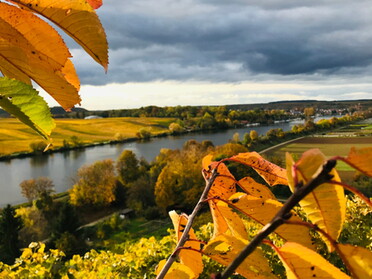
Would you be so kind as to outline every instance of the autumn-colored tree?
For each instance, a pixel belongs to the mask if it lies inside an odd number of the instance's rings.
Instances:
[[[234,133],[231,141],[234,143],[239,143],[240,141],[240,135],[237,131],[236,133]]]
[[[42,194],[45,194],[50,195],[53,191],[54,193],[54,186],[53,182],[50,178],[46,177],[38,177],[40,178],[25,180],[20,184],[21,190],[22,195],[30,201],[40,198]]]
[[[251,130],[249,136],[250,134],[250,138],[252,142],[257,140],[259,135],[258,135],[257,131],[253,130]]]
[[[21,218],[23,226],[19,233],[19,238],[21,242],[22,247],[26,246],[32,241],[40,241],[45,239],[49,237],[49,225],[47,220],[43,212],[36,208],[36,206],[32,206],[28,207],[21,207],[16,209],[16,216]]]
[[[192,206],[202,190],[202,181],[199,173],[200,169],[201,159],[200,155],[205,153],[207,149],[203,148],[209,146],[204,146],[194,140],[190,140],[185,143],[183,148],[184,149],[160,153],[166,158],[161,157],[165,164],[160,173],[157,179],[155,187],[155,196],[158,207],[165,211],[168,207],[173,206],[187,210]]]
[[[46,102],[32,86],[32,81],[36,83],[48,93],[67,111],[82,101],[79,95],[80,83],[71,59],[72,55],[59,34],[46,20],[51,21],[84,48],[87,53],[107,71],[108,63],[108,46],[104,30],[94,9],[98,8],[102,4],[102,0],[76,1],[63,0],[59,1],[41,0],[5,0],[10,3],[0,2],[0,70],[3,76],[0,80],[0,106],[36,131],[45,138],[49,139],[50,134],[55,125]]]
[[[134,181],[139,178],[140,172],[139,160],[137,158],[134,152],[130,150],[124,150],[119,157],[116,163],[116,168],[119,178],[120,182],[124,185]]]
[[[182,127],[179,123],[174,122],[170,124],[169,127],[170,132],[173,134],[181,133],[184,129]]]
[[[85,205],[97,207],[108,205],[115,200],[115,191],[116,181],[114,164],[112,160],[105,160],[101,161],[98,161],[88,166],[81,167],[78,171],[78,182],[69,190],[70,202],[76,206],[83,206]]]
[[[314,107],[308,107],[304,109],[304,111],[305,119],[307,120],[311,119],[311,117],[315,115],[315,111]]]
[[[164,211],[170,207],[186,210],[190,210],[203,190],[200,172],[201,157],[208,152],[212,152],[216,157],[221,158],[229,157],[240,152],[244,152],[247,151],[245,147],[239,144],[230,143],[214,148],[211,145],[201,144],[194,140],[190,140],[185,143],[183,149],[179,150],[164,152],[161,158],[165,163],[166,162],[159,175],[155,187],[156,204]]]

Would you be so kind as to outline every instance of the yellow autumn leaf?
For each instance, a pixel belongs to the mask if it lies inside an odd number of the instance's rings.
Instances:
[[[285,169],[282,168],[262,158],[258,153],[254,152],[249,152],[245,153],[241,153],[228,159],[247,165],[251,167],[271,186],[279,184],[287,185],[287,180],[286,173]]]
[[[352,273],[353,278],[361,279],[368,278],[372,278],[372,252],[365,248],[361,247],[354,246],[349,244],[337,244],[339,250],[343,255],[343,259],[350,272]]]
[[[226,265],[230,264],[243,249],[246,246],[247,242],[241,239],[237,238],[233,236],[225,235],[220,235],[209,242],[207,246],[204,248],[203,252],[208,256],[221,264]],[[267,260],[263,255],[260,248],[256,248],[242,263],[236,270],[236,272],[247,278],[276,278],[272,273]]]
[[[242,193],[236,193],[229,198],[230,202],[241,212],[245,214],[245,215],[263,225],[268,224],[282,207],[283,206],[279,201],[263,198],[259,198],[249,195]],[[274,231],[286,241],[291,241],[300,243],[308,248],[312,248],[312,244],[311,239],[308,228],[300,225],[293,225],[283,224]],[[292,212],[293,216],[288,220],[293,221],[303,221],[295,214],[297,213]]]
[[[228,225],[225,220],[222,214],[217,206],[217,202],[212,200],[208,201],[213,221],[213,227],[214,229],[212,238],[214,238],[219,235],[225,233],[229,229]]]
[[[348,156],[347,156],[345,161],[362,172],[369,176],[372,176],[372,147],[369,147],[357,149],[354,147],[352,147],[349,152]]]
[[[287,242],[280,248],[275,248],[276,251],[284,266],[286,270],[287,276],[288,279],[306,279],[323,278],[346,279],[350,277],[331,264],[321,256],[315,252],[297,243]]]
[[[189,278],[197,278],[203,270],[203,266],[201,253],[195,251],[182,249],[179,254],[180,262],[184,265],[188,267],[193,272],[194,276]],[[183,214],[179,215],[174,211],[170,211],[169,214],[176,232],[177,236],[177,241],[179,241],[182,236],[184,230],[188,221],[187,216]],[[199,242],[195,241],[186,241],[183,246],[192,248],[197,250],[201,250],[201,246]],[[188,239],[197,240],[196,236],[192,228],[189,233]]]
[[[346,200],[343,188],[329,183],[325,183],[316,188],[299,202],[304,211],[311,222],[321,228],[335,240],[337,240],[342,228],[345,219],[346,209]],[[289,186],[292,192],[294,191],[293,165],[296,169],[297,181],[305,184],[309,181],[326,160],[326,157],[321,153],[319,149],[311,149],[304,153],[298,162],[295,164],[292,158],[287,152],[286,158],[287,164],[287,170]],[[339,175],[334,168],[330,173],[333,177],[332,180],[336,181],[340,181]],[[327,245],[330,251],[335,250],[329,242],[327,238],[321,235],[322,238]]]
[[[276,198],[274,195],[266,186],[259,183],[254,180],[253,178],[249,177],[244,177],[243,179],[239,180],[239,186],[248,194],[259,198],[276,200]]]
[[[195,278],[193,273],[191,269],[188,267],[184,265],[177,262],[174,262],[165,276],[164,279],[190,279]],[[159,263],[155,273],[159,274],[166,262],[166,260],[163,260],[159,262]]]
[[[26,9],[37,13],[45,17],[50,20],[62,29],[80,45],[81,45],[90,56],[107,70],[108,64],[108,45],[105,32],[93,7],[85,0],[61,0],[57,1],[51,0],[13,0],[11,1]]]
[[[214,232],[212,239],[221,234],[230,234],[233,236],[243,239],[247,239],[248,235],[244,224],[238,214],[232,211],[232,210],[225,202],[221,201],[216,201],[215,205],[216,206],[210,209],[219,211],[215,215],[212,211],[212,215],[219,216],[219,219],[215,222],[219,223],[216,230]],[[226,228],[222,232],[221,228]]]

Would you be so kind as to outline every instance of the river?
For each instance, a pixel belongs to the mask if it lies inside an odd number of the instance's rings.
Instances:
[[[10,160],[0,162],[0,208],[7,204],[18,204],[27,200],[21,195],[19,184],[24,180],[44,176],[52,179],[57,193],[63,192],[72,187],[76,178],[76,174],[78,169],[85,164],[90,164],[96,161],[106,159],[111,159],[116,160],[123,150],[128,149],[133,151],[139,158],[143,157],[150,162],[157,156],[161,148],[178,149],[182,147],[186,140],[194,139],[200,142],[204,140],[208,140],[212,141],[214,145],[221,145],[227,143],[237,131],[242,139],[244,134],[253,129],[260,134],[264,134],[269,130],[273,128],[281,128],[285,131],[290,130],[291,126],[298,123],[292,122],[288,123],[281,123],[265,126],[259,126],[225,130],[211,133],[191,133],[178,136],[170,136],[162,138],[157,138],[144,142],[135,142],[114,144],[91,147],[83,149],[45,155]]]

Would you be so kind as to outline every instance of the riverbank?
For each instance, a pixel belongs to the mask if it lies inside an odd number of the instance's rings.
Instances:
[[[52,140],[52,149],[48,152],[59,152],[63,151],[119,142],[124,142],[137,140],[139,135],[145,131],[148,135],[157,136],[169,132],[168,126],[176,120],[173,118],[135,118],[125,117],[123,118],[85,119],[56,119],[56,127],[51,136]],[[5,159],[20,158],[34,155],[42,152],[46,145],[40,136],[35,133],[29,128],[14,118],[4,118],[0,120],[0,158]]]

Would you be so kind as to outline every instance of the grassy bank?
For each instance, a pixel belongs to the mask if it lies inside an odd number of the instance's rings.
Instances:
[[[77,139],[83,144],[91,144],[97,142],[104,142],[116,140],[123,140],[136,137],[136,135],[141,129],[145,129],[153,135],[161,134],[168,131],[168,126],[175,120],[172,118],[134,118],[127,117],[123,118],[86,119],[56,119],[56,128],[51,135],[54,148],[58,148],[63,146],[63,141],[73,138]],[[31,152],[30,144],[34,142],[38,142],[42,140],[35,132],[17,120],[12,118],[0,119],[0,156],[7,155],[19,152]]]
[[[264,156],[268,158],[273,157],[285,158],[285,153],[287,152],[291,153],[293,157],[299,158],[303,152],[313,148],[317,148],[321,150],[328,158],[339,155],[340,156],[347,156],[348,153],[351,147],[359,148],[370,147],[372,146],[372,137],[339,137],[311,136],[292,141],[292,142],[271,149],[263,153]],[[355,173],[355,170],[345,163],[338,161],[336,168],[339,171],[342,178],[344,180],[350,181]]]

